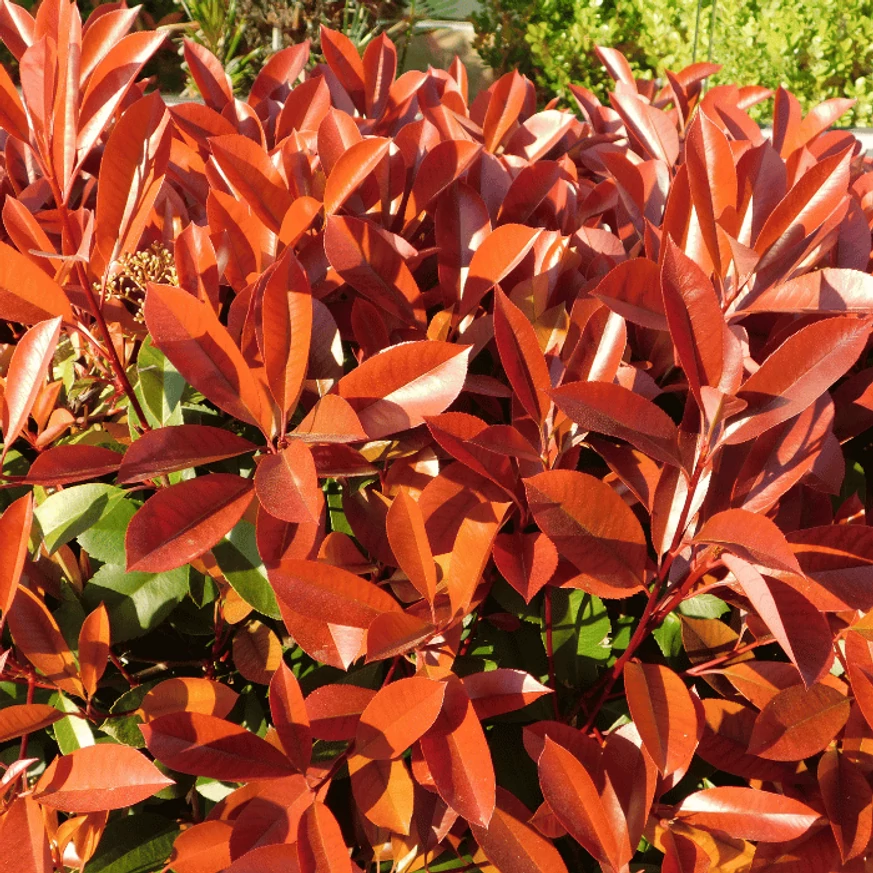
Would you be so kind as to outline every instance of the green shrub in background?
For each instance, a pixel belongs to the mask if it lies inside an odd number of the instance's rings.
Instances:
[[[698,5],[696,0],[482,0],[482,12],[473,17],[477,31],[476,47],[483,58],[498,74],[515,68],[533,77],[545,97],[563,93],[567,83],[581,84],[605,97],[609,79],[592,52],[595,44],[616,47],[627,56],[633,68],[644,75],[661,74],[664,69],[678,70],[692,62]],[[873,125],[873,2],[866,0],[717,0],[716,21],[712,45],[712,60],[724,66],[714,81],[788,87],[806,108],[833,96],[853,97],[858,101],[851,114],[844,116],[843,123],[861,126]],[[696,60],[707,60],[712,2],[702,3]]]

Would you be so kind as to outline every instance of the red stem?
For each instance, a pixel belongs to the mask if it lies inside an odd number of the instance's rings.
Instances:
[[[549,675],[549,684],[553,691],[552,698],[554,715],[556,721],[560,721],[560,715],[557,697],[557,686],[554,656],[552,614],[552,608],[551,587],[547,586],[545,591],[544,608],[544,619],[546,634],[546,645]]]

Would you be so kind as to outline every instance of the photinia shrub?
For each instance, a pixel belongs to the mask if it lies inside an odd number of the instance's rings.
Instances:
[[[873,173],[851,134],[828,129],[848,104],[831,100],[804,116],[790,93],[777,92],[771,140],[746,114],[764,89],[701,88],[706,64],[670,76],[663,90],[635,80],[619,52],[599,50],[616,83],[608,106],[577,86],[578,112],[536,106],[533,84],[511,72],[470,103],[463,66],[397,75],[395,47],[381,36],[360,57],[342,34],[322,32],[325,63],[308,70],[307,43],[276,53],[241,101],[214,56],[190,41],[184,51],[204,101],[168,106],[137,77],[162,36],[128,32],[137,11],[105,3],[84,24],[69,0],[44,0],[34,17],[11,2],[0,2],[0,36],[20,61],[21,90],[0,70],[2,402],[0,740],[0,867],[28,873],[83,869],[86,873],[340,873],[641,871],[865,871],[873,830],[873,538],[868,532],[866,478],[873,407],[871,236]]]

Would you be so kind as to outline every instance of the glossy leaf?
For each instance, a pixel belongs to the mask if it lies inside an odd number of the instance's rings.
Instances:
[[[148,691],[143,698],[138,711],[146,722],[174,713],[189,712],[201,713],[221,718],[227,716],[238,700],[238,694],[226,685],[206,678],[186,677],[175,677],[161,681]]]
[[[23,495],[10,504],[0,516],[0,608],[3,624],[7,621],[10,608],[16,595],[28,552],[33,513],[32,499],[30,495]]]
[[[86,617],[79,634],[78,649],[78,657],[82,684],[88,696],[93,696],[107,666],[110,652],[110,629],[109,618],[105,605],[101,605]]]
[[[270,683],[270,708],[274,724],[283,748],[291,761],[301,773],[305,773],[309,765],[312,752],[312,739],[306,705],[296,677],[282,661]]]
[[[273,516],[287,522],[302,524],[318,522],[322,502],[315,464],[309,447],[301,441],[294,440],[278,453],[263,455],[257,467],[254,478],[254,489],[262,506]]]
[[[873,792],[861,768],[852,758],[835,750],[829,750],[821,757],[817,770],[817,776],[828,819],[844,863],[860,855],[865,851],[873,832]]]

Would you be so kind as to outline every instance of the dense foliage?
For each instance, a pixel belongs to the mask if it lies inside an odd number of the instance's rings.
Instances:
[[[13,3],[0,2],[0,36],[20,61],[21,91],[0,71],[0,366],[2,370],[0,524],[0,868],[32,873],[84,869],[85,873],[338,873],[648,871],[824,873],[864,871],[873,837],[873,537],[867,533],[867,429],[873,420],[872,171],[853,136],[827,129],[850,105],[837,99],[803,116],[794,96],[777,92],[771,142],[746,113],[764,89],[712,88],[701,98],[702,65],[671,76],[664,91],[636,81],[621,53],[599,50],[616,84],[608,105],[575,86],[579,113],[537,108],[533,84],[514,71],[469,103],[464,67],[396,75],[396,49],[380,36],[360,55],[341,33],[321,32],[325,63],[310,69],[307,43],[276,53],[241,101],[216,57],[189,40],[184,56],[205,102],[167,106],[136,77],[163,37],[130,30],[136,10],[105,4],[83,26],[69,0],[43,0],[35,19]]]
[[[794,93],[806,110],[829,97],[850,97],[858,102],[843,121],[858,126],[873,126],[873,4],[868,0],[754,0],[718,0],[710,55],[711,2],[705,2],[699,13],[697,0],[483,0],[481,12],[474,19],[477,25],[477,48],[486,62],[502,73],[516,68],[530,76],[546,95],[566,93],[569,82],[584,85],[604,99],[612,81],[594,57],[594,45],[609,45],[621,49],[638,75],[662,75],[665,69],[678,70],[695,61],[710,59],[723,67],[715,82],[763,85],[775,89],[781,85]]]

